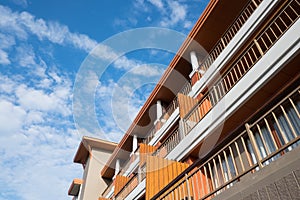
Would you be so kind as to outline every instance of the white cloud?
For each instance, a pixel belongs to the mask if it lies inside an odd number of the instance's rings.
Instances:
[[[20,39],[26,39],[30,33],[31,34],[35,35],[41,40],[48,40],[53,43],[61,45],[71,45],[77,48],[88,52],[94,48],[97,44],[97,42],[86,35],[71,32],[68,27],[57,22],[47,22],[42,19],[38,19],[34,16],[29,13],[25,11],[20,13],[11,11],[11,9],[0,5],[0,29],[9,33],[13,33]]]
[[[175,25],[179,22],[182,21],[184,22],[186,18],[187,10],[187,6],[176,1],[169,0],[167,1],[169,9],[171,12],[172,13],[164,17],[160,24],[161,26],[166,27],[170,27]]]
[[[0,74],[0,91],[8,94],[12,93],[14,89],[16,86],[16,85],[15,81],[14,81],[8,77],[6,76],[4,76]]]
[[[72,159],[79,143],[80,137],[70,123],[69,118],[71,114],[70,110],[71,106],[70,98],[72,89],[67,78],[57,71],[54,76],[61,81],[52,82],[51,87],[44,90],[38,89],[26,82],[21,78],[15,75],[11,77],[5,76],[0,73],[0,142],[1,161],[0,162],[0,178],[1,180],[0,199],[7,199],[11,196],[22,194],[19,199],[29,200],[34,199],[65,199],[67,190],[72,178],[81,176],[81,166],[72,164]],[[49,184],[57,186],[49,189]],[[51,79],[50,75],[45,74],[47,79]],[[30,78],[34,79],[37,77],[33,76]]]
[[[28,67],[36,64],[35,60],[36,58],[35,54],[31,45],[22,45],[17,47],[16,48],[16,58],[20,66],[24,67]]]
[[[11,48],[14,44],[15,46],[15,38],[10,35],[8,35],[0,33],[0,48],[2,49],[6,49]]]
[[[22,107],[18,106],[15,105],[10,102],[5,100],[1,100],[0,103],[0,122],[1,120],[0,127],[1,136],[9,134],[13,132],[18,132],[21,130],[26,114],[26,112]]]
[[[46,93],[45,91],[32,88],[28,88],[26,85],[22,84],[23,85],[18,86],[15,93],[17,98],[17,102],[26,110],[34,110],[50,112],[56,112],[64,116],[70,115],[71,113],[70,107],[66,107],[65,104],[68,99],[70,99],[71,95],[70,92],[71,92],[69,88],[59,87],[54,87],[53,91],[49,93]]]
[[[1,49],[0,50],[0,64],[7,65],[11,63],[11,61],[9,60],[7,52],[6,52]]]
[[[184,24],[184,28],[191,29],[193,26],[192,22],[190,21],[185,21]]]
[[[164,70],[165,69],[159,68],[153,65],[149,65],[145,64],[140,61],[132,59],[129,59],[125,56],[123,56],[119,58],[114,62],[114,67],[116,67],[118,69],[125,69],[126,71],[130,71],[130,73],[139,76],[145,76],[143,77],[151,76],[149,77],[157,76],[161,76]]]
[[[149,12],[150,9],[149,9],[147,5],[146,5],[144,0],[136,0],[134,1],[133,2],[133,7],[137,10],[144,12]]]
[[[192,1],[186,0],[177,1],[171,0],[136,0],[132,2],[136,12],[129,13],[124,19],[120,21],[119,25],[123,25],[126,28],[134,26],[134,24],[129,25],[129,20],[123,20],[132,16],[139,20],[136,24],[145,23],[145,22],[150,26],[158,26],[170,28],[173,28],[179,31],[183,31],[185,32],[191,29],[193,24],[199,16],[201,10],[208,4],[209,0]],[[199,12],[195,12],[195,10],[199,10]]]
[[[164,7],[162,0],[148,0],[149,2],[155,6],[160,9],[163,9],[163,5]]]
[[[102,44],[98,44],[96,48],[91,52],[91,55],[104,60],[110,61],[114,60],[118,58],[118,53],[114,51],[114,50],[107,46]]]
[[[158,66],[150,65],[140,65],[136,67],[131,70],[130,73],[132,73],[136,75],[143,76],[155,77],[159,77],[163,74],[164,68],[159,68]]]
[[[10,0],[17,5],[24,7],[24,8],[28,6],[28,4],[27,0]]]

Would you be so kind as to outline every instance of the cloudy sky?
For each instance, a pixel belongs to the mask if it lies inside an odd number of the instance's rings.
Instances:
[[[32,0],[0,0],[0,156],[0,200],[9,200],[72,199],[66,195],[68,188],[73,178],[82,177],[82,167],[72,162],[75,153],[82,136],[86,134],[118,142],[151,91],[155,83],[160,77],[174,54],[162,50],[152,49],[137,50],[120,56],[112,49],[101,43],[116,35],[128,30],[145,27],[160,27],[175,30],[185,35],[189,33],[193,25],[207,4],[207,0],[105,0],[101,1],[97,0],[54,0],[50,1]],[[115,59],[105,70],[101,76],[91,77],[84,84],[92,84],[91,91],[94,96],[92,110],[84,106],[80,107],[81,111],[88,113],[94,111],[98,124],[103,132],[99,135],[90,130],[78,130],[74,118],[74,108],[79,105],[73,105],[74,85],[79,70],[85,63],[85,59],[95,47],[100,47],[100,59]],[[120,113],[125,113],[126,117],[120,117]],[[114,98],[115,94],[125,93]],[[128,82],[135,82],[134,86]]]

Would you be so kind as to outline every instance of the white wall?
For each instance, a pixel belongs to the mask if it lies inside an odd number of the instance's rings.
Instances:
[[[102,179],[100,174],[101,170],[104,166],[112,153],[103,150],[92,149],[92,155],[89,159],[86,166],[83,177],[84,182],[82,186],[82,189],[81,194],[79,199],[82,200],[98,200],[98,199],[104,190],[106,189],[107,185],[103,179]]]

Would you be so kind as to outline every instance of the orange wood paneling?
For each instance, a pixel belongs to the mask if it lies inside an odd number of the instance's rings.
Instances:
[[[192,75],[191,80],[192,87],[199,79],[200,81],[201,75],[198,71],[194,71],[196,72]]]
[[[149,145],[142,143],[138,144],[140,145],[140,166],[142,166],[146,161],[146,156],[149,155],[155,151],[157,147]]]
[[[188,164],[175,161],[169,160],[154,156],[147,156],[146,161],[146,193],[146,200],[149,200],[163,188],[167,185],[176,177],[181,173],[189,166]],[[185,189],[186,195],[187,193],[187,189]]]
[[[195,104],[197,104],[198,100],[193,98],[180,93],[178,93],[178,102],[179,106],[180,116],[182,118],[190,111]]]
[[[114,182],[115,186],[114,193],[114,195],[118,194],[130,179],[130,178],[125,176],[117,175]]]

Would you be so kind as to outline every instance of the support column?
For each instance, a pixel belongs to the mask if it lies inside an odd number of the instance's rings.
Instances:
[[[193,72],[194,71],[198,70],[199,66],[199,65],[196,53],[195,51],[191,51],[190,53],[191,63],[193,68]]]
[[[132,153],[133,155],[136,150],[137,150],[138,146],[138,142],[137,135],[133,135],[133,144],[132,149]]]
[[[160,100],[157,100],[156,106],[157,110],[157,120],[159,120],[163,113],[162,105]]]
[[[114,180],[115,178],[119,172],[120,170],[120,160],[118,159],[116,159],[115,168],[115,174],[113,178]]]
[[[204,71],[199,69],[199,64],[196,52],[195,51],[191,51],[190,54],[190,58],[193,70],[189,76],[190,76],[192,85],[194,85],[201,77],[204,73]]]

